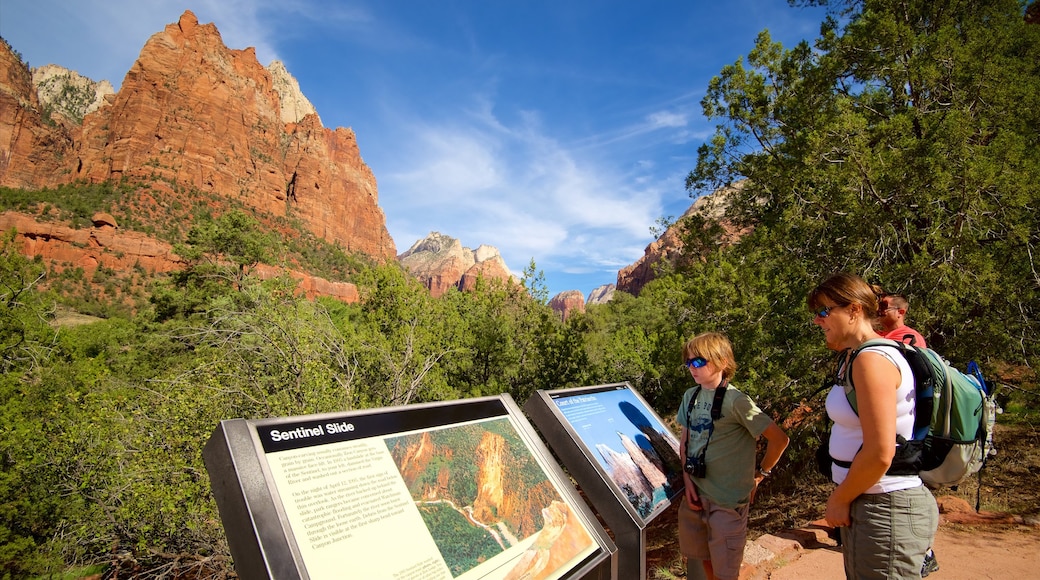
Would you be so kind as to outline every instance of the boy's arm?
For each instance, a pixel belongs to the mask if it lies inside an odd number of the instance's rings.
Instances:
[[[775,467],[781,456],[786,449],[789,443],[789,438],[783,430],[772,420],[762,435],[766,437],[767,443],[766,450],[759,468],[756,472],[754,478],[755,485],[751,493],[751,501],[753,502],[759,485],[770,471]]]
[[[770,472],[776,465],[789,444],[789,436],[773,421],[769,425],[763,433],[767,441],[767,445],[766,450],[761,462],[760,467],[760,472]]]

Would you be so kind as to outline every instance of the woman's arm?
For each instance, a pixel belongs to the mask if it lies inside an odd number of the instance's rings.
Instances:
[[[897,392],[901,376],[899,368],[881,354],[867,351],[859,355],[852,370],[856,392],[858,412],[863,432],[863,446],[856,455],[845,479],[832,493],[827,503],[826,516],[828,524],[835,526],[847,526],[850,522],[850,505],[853,500],[878,482],[891,465],[896,449],[896,418]]]

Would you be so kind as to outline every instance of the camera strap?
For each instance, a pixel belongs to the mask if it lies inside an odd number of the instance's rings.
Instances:
[[[721,417],[723,401],[728,384],[727,380],[723,380],[715,390],[711,407],[710,414],[712,420],[707,441],[699,454],[703,457],[714,430],[714,423]],[[699,396],[702,387],[698,385],[696,390],[691,397],[688,404],[687,415],[687,428],[691,428],[689,424],[692,417],[693,408]]]

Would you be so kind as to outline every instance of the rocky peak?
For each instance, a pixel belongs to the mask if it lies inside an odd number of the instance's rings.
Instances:
[[[606,284],[593,289],[590,293],[586,301],[586,305],[603,304],[610,302],[613,298],[616,288],[614,284]]]
[[[281,65],[261,67],[252,48],[237,50],[226,48],[214,24],[200,25],[194,13],[185,11],[177,23],[170,24],[147,41],[116,94],[108,96],[97,109],[84,115],[82,125],[64,133],[40,128],[40,108],[10,99],[0,106],[0,185],[15,187],[53,186],[78,180],[93,182],[125,179],[131,182],[176,184],[164,197],[179,197],[180,206],[191,207],[196,192],[238,201],[275,217],[290,216],[300,220],[316,236],[346,249],[381,260],[394,258],[396,251],[379,205],[375,177],[363,161],[353,131],[343,128],[325,129],[307,101],[299,94],[298,85]],[[75,75],[54,71],[55,87],[77,87],[81,97],[89,88]],[[13,56],[0,54],[0,65],[10,72]],[[175,201],[164,199],[159,202],[168,207]],[[0,85],[6,84],[0,71]]]
[[[9,44],[0,38],[0,187],[27,188],[52,187],[78,180],[98,182],[110,179],[142,184],[133,195],[146,211],[134,214],[135,222],[161,213],[161,220],[190,219],[190,208],[181,215],[168,215],[174,207],[192,208],[202,193],[213,211],[221,211],[220,197],[245,204],[276,217],[292,215],[318,237],[378,260],[394,259],[396,251],[379,207],[375,178],[360,156],[354,133],[348,128],[325,129],[293,79],[280,63],[262,68],[253,49],[228,50],[214,25],[201,25],[190,11],[149,39],[116,94],[107,81],[96,82],[54,64],[31,71]],[[24,253],[63,267],[71,264],[89,273],[100,267],[130,272],[141,268],[150,273],[171,271],[184,265],[167,243],[117,226],[118,207],[111,214],[95,212],[90,230],[36,221],[34,214],[0,213],[0,230],[14,229]],[[359,299],[353,284],[329,281],[301,272],[260,264],[255,271],[264,278],[287,273],[299,281],[299,290],[309,297],[332,296],[351,303]]]
[[[684,219],[692,215],[699,215],[722,224],[726,232],[726,239],[718,240],[719,244],[733,243],[741,233],[728,226],[723,220],[731,195],[743,188],[745,182],[741,181],[728,188],[723,188],[697,199],[677,221],[665,230],[659,238],[646,247],[643,258],[619,271],[616,288],[636,296],[644,286],[656,277],[658,269],[662,264],[675,265],[683,256],[683,248],[682,235],[686,224]]]
[[[424,238],[416,242],[405,252],[398,256],[399,263],[428,288],[433,296],[438,297],[453,287],[463,290],[472,290],[479,278],[507,281],[515,281],[498,250],[492,246],[482,245],[475,250],[463,247],[460,241],[452,237],[436,232],[432,232]]]
[[[583,294],[577,290],[569,290],[560,293],[555,296],[549,301],[549,305],[563,320],[567,320],[573,313],[578,312],[584,313],[585,309],[585,300]]]
[[[296,79],[289,73],[282,62],[274,61],[268,65],[267,70],[271,77],[274,90],[278,94],[281,107],[281,113],[280,118],[283,123],[298,123],[308,115],[317,115],[317,112],[311,103],[303,94]]]
[[[110,81],[104,80],[96,82],[76,72],[54,64],[49,64],[32,69],[32,81],[46,118],[48,111],[52,119],[58,122],[64,121],[73,126],[80,125],[85,115],[98,109],[106,102],[106,98],[116,93]]]

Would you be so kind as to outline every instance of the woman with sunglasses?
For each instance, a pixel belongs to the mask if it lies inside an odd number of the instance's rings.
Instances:
[[[685,496],[680,502],[678,517],[680,552],[687,557],[687,579],[738,580],[746,538],[749,507],[757,487],[779,460],[790,440],[783,430],[746,395],[728,384],[737,368],[731,344],[727,337],[718,333],[705,333],[690,339],[683,347],[684,363],[697,385],[685,392],[677,417],[682,429],[679,451],[685,462],[684,474]],[[767,445],[760,467],[756,472],[756,441],[761,436],[766,436]]]
[[[893,346],[872,346],[861,350],[850,370],[843,361],[839,367],[839,380],[849,373],[852,381],[842,380],[831,388],[826,401],[827,413],[834,423],[829,440],[832,479],[837,485],[827,501],[825,516],[828,524],[840,529],[846,577],[850,579],[921,579],[921,564],[939,523],[936,501],[917,474],[889,474],[897,449],[897,435],[911,440],[914,421],[914,379],[908,364]],[[814,316],[814,323],[822,329],[828,349],[845,354],[871,339],[880,338],[874,329],[874,320],[879,310],[874,290],[861,277],[840,272],[829,277],[808,294],[807,303]]]

